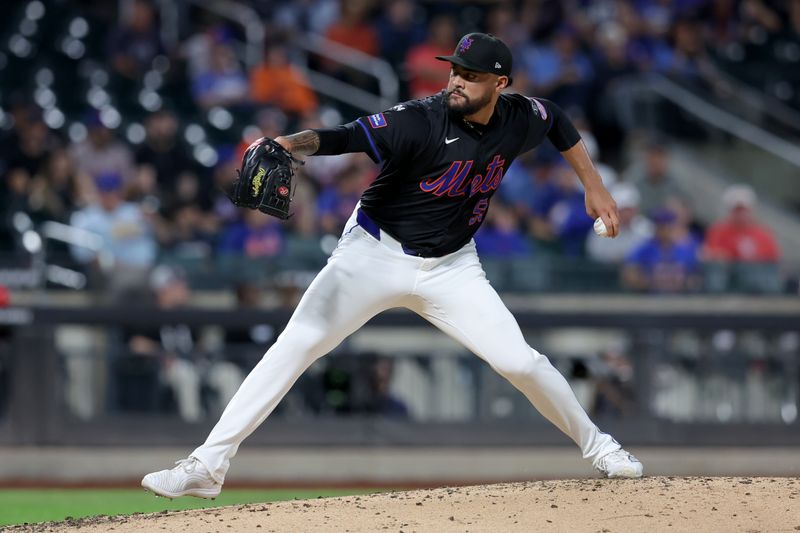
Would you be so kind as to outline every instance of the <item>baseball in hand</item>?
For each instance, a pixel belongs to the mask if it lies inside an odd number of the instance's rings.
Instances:
[[[595,233],[599,236],[604,237],[608,236],[607,228],[602,219],[602,218],[598,217],[594,222],[593,228]]]

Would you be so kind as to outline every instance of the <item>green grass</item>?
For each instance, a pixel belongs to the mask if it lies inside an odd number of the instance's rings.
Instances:
[[[234,489],[224,490],[215,501],[192,498],[180,498],[172,501],[154,496],[141,490],[127,489],[105,489],[99,490],[77,489],[37,489],[11,490],[0,490],[0,526],[6,525],[61,520],[70,517],[74,518],[101,515],[112,515],[155,512],[163,510],[179,510],[212,507],[236,504],[315,498],[322,496],[338,496],[370,493],[376,490],[328,490],[324,489],[314,490],[240,490]]]

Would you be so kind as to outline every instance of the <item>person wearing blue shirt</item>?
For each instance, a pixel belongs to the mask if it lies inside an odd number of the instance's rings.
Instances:
[[[697,288],[700,282],[698,275],[699,261],[698,257],[699,243],[690,233],[680,231],[679,220],[675,213],[667,209],[660,209],[651,216],[656,226],[655,236],[633,250],[627,259],[623,271],[623,284],[630,289],[662,293],[670,293],[690,291]]]

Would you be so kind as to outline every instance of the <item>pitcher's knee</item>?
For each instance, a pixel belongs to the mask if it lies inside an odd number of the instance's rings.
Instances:
[[[284,331],[264,356],[269,357],[279,353],[302,359],[309,364],[331,351],[338,343],[336,339],[331,339],[331,335],[317,328],[305,326],[295,326]]]
[[[511,381],[521,378],[528,377],[535,375],[542,363],[550,365],[548,359],[543,355],[531,349],[529,349],[515,356],[506,355],[498,360],[495,360],[493,365],[496,371]]]

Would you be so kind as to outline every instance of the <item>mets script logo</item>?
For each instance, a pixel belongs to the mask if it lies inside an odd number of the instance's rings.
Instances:
[[[421,190],[440,196],[456,197],[467,195],[471,197],[479,192],[485,193],[496,190],[503,177],[505,160],[496,154],[487,167],[483,175],[477,174],[471,179],[467,178],[474,167],[474,161],[454,161],[451,165],[441,176],[422,181],[420,185]]]
[[[253,178],[252,185],[252,193],[251,193],[253,197],[259,197],[259,192],[261,188],[263,178],[266,173],[266,171],[262,166]]]
[[[474,39],[472,38],[466,38],[461,41],[461,42],[459,46],[459,53],[463,53],[469,49],[473,43]]]

